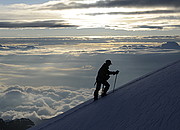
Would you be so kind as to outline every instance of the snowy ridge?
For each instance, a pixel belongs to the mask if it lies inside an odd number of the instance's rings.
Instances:
[[[114,93],[110,92],[108,96],[94,103],[92,99],[86,102],[81,104],[74,108],[60,115],[49,120],[45,123],[35,127],[31,128],[31,130],[56,130],[60,129],[65,130],[100,130],[98,129],[108,130],[112,129],[113,130],[126,129],[130,130],[139,129],[151,129],[169,130],[176,129],[180,128],[180,100],[180,80],[179,82],[180,75],[180,61],[177,61],[153,72],[143,76],[139,78],[116,89]]]
[[[57,116],[50,119],[49,119],[42,124],[39,125],[34,128],[34,127],[27,130],[40,130],[45,128],[51,125],[52,125],[62,119],[69,116],[70,115],[82,109],[83,108],[84,108],[93,103],[93,99],[91,99],[87,101],[69,110]]]
[[[58,123],[58,121],[59,121],[64,118],[65,118],[74,113],[82,109],[83,108],[84,108],[93,103],[93,99],[91,99],[87,101],[69,110],[68,111],[61,114],[55,117],[50,119],[46,122],[44,122],[44,123],[40,125],[35,127],[36,128],[28,129],[31,130],[41,130],[49,126],[55,124],[53,123]]]
[[[176,61],[165,66],[152,72],[146,74],[138,78],[131,81],[130,82],[125,84],[114,90],[114,92],[119,90],[120,89],[121,89],[136,82],[145,78],[149,76],[151,76],[156,73],[171,66],[178,63],[179,61],[180,63],[180,60]],[[112,92],[111,92],[109,93],[114,93]]]

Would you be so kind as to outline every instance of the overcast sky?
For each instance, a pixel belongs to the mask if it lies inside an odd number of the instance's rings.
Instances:
[[[33,0],[29,1],[25,0],[0,0],[0,31],[1,37],[14,37],[33,36],[54,36],[83,35],[138,35],[180,35],[180,1],[174,0],[108,0],[98,0],[100,1],[92,0],[55,0],[51,1],[45,0]]]

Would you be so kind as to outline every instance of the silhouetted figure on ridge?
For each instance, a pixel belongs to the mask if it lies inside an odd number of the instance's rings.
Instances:
[[[102,83],[104,87],[105,86],[102,91],[102,96],[101,94],[102,98],[104,96],[106,96],[106,94],[110,86],[110,85],[107,81],[110,77],[110,75],[114,75],[119,73],[118,69],[117,71],[109,71],[109,66],[113,64],[111,62],[110,60],[106,60],[105,62],[101,67],[98,72],[98,74],[96,78],[96,88],[94,92],[94,100],[97,100],[98,99],[98,95],[100,88],[101,90],[101,85]]]

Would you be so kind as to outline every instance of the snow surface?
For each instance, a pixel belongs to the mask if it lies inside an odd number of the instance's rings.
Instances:
[[[180,129],[180,60],[169,65],[151,73],[141,77],[117,89],[114,93],[110,92],[109,95],[94,102],[92,99],[60,115],[49,120],[45,123],[35,127],[34,127],[29,130],[93,130],[176,130]]]

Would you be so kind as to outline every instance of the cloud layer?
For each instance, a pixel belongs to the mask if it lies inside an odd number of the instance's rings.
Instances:
[[[1,103],[0,110],[0,117],[6,120],[9,119],[25,118],[29,118],[37,123],[39,120],[50,118],[65,111],[87,100],[91,97],[92,97],[92,91],[94,90],[88,89],[73,89],[68,87],[52,86],[35,87],[27,86],[0,86],[1,91],[0,92],[0,105]]]
[[[179,43],[179,36],[158,36],[154,37],[152,36],[150,37],[97,37],[72,37],[50,38],[20,38],[0,39],[2,43],[1,45],[0,43],[0,55],[13,55],[11,54],[18,55],[50,55],[54,54],[63,55],[71,55],[78,56],[81,54],[95,54],[104,53],[108,54],[119,53],[117,54],[132,53],[164,53],[164,48],[160,47],[162,43],[175,41],[175,42]],[[150,26],[142,25],[137,28],[152,28],[161,29],[164,27],[158,26]],[[173,50],[171,49],[165,51],[171,53],[179,52],[178,48],[174,48]],[[130,46],[127,48],[123,48],[124,45]],[[140,47],[141,45],[141,50],[136,48]],[[144,47],[142,47],[143,44]],[[12,44],[7,44],[10,43]]]
[[[0,22],[0,28],[58,28],[73,27],[78,27],[74,25],[70,25],[63,23],[63,21],[54,20],[50,20],[48,21],[40,21],[24,22],[20,21],[22,22]]]
[[[172,7],[170,6],[174,7],[178,7],[180,6],[180,2],[175,0],[170,0],[172,1],[166,0],[157,0],[159,1],[155,0],[107,0],[103,1],[99,1],[95,4],[101,7],[122,7],[126,6],[131,7],[145,7],[143,6],[147,7],[156,6],[154,7],[158,6],[163,7],[161,6],[170,7],[168,6]]]
[[[57,2],[47,4],[42,8],[47,9],[59,9],[57,10],[72,9],[91,8],[106,8],[123,7],[180,7],[180,2],[176,0],[170,0],[172,1],[166,0],[134,0],[102,0],[91,3],[93,2],[89,3],[71,2],[67,3]]]
[[[175,10],[171,9],[167,10],[163,9],[164,10],[156,10],[142,11],[134,11],[130,12],[132,11],[126,12],[114,12],[100,13],[90,13],[86,15],[94,15],[92,16],[99,15],[106,15],[104,14],[113,15],[134,15],[149,14],[161,14],[166,13],[167,14],[176,13],[180,13],[180,10],[179,9]]]
[[[176,0],[170,0],[172,1],[164,0],[117,0],[112,0],[88,1],[67,1],[50,1],[45,3],[28,5],[29,4],[23,4],[4,5],[0,5],[0,29],[19,29],[34,28],[32,29],[47,28],[51,29],[58,28],[60,29],[65,28],[74,27],[74,29],[89,28],[102,28],[120,30],[131,30],[135,31],[144,30],[169,30],[180,29],[179,24],[180,2]]]

